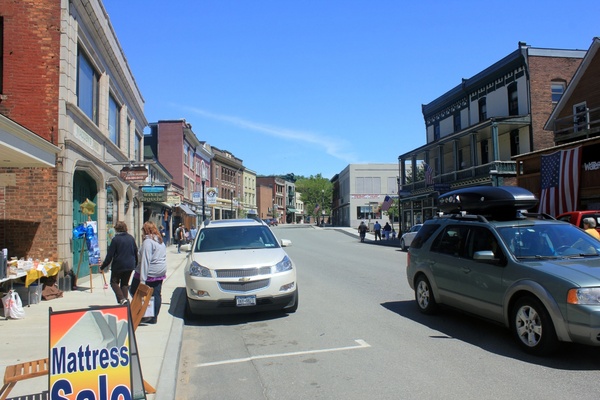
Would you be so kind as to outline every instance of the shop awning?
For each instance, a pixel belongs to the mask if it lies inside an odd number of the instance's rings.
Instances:
[[[288,214],[291,213],[295,213],[298,211],[294,208],[287,208],[287,212]]]
[[[0,114],[0,167],[55,167],[56,156],[61,149],[31,131],[8,118]]]
[[[183,204],[181,204],[177,206],[179,208],[185,213],[190,216],[196,216],[196,213],[195,213],[187,206]]]

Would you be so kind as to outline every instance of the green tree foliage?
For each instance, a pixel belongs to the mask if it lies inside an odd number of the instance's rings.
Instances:
[[[311,176],[308,178],[296,176],[296,191],[301,194],[301,199],[304,203],[305,212],[313,217],[318,218],[324,210],[326,215],[331,215],[331,208],[333,187],[330,181],[322,176],[320,173],[315,176]],[[320,209],[315,214],[315,209],[318,204]]]
[[[390,223],[394,229],[395,228],[398,232],[399,229],[399,225],[398,227],[394,227],[394,222],[393,222],[395,217],[398,217],[399,213],[399,199],[394,199],[392,204],[388,210],[387,211],[388,216],[389,216]]]
[[[417,182],[425,180],[425,171],[424,164],[422,163],[417,166],[416,175],[416,181],[414,182]],[[406,183],[409,184],[413,183],[413,179],[412,174],[408,173],[406,177]]]

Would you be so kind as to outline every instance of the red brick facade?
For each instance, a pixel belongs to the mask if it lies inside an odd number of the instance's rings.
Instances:
[[[528,57],[530,77],[531,107],[532,128],[533,136],[533,149],[534,151],[546,148],[554,147],[554,136],[553,132],[544,130],[544,126],[552,111],[554,106],[551,96],[551,84],[553,80],[563,81],[568,85],[578,67],[583,59],[579,58],[563,58],[532,56]]]
[[[2,91],[3,98],[0,102],[0,113],[54,144],[58,145],[58,118],[60,39],[60,2],[53,0],[0,0],[0,16],[3,22]],[[0,247],[9,249],[9,257],[24,257],[57,259],[57,173],[55,168],[2,168],[0,172],[5,186],[0,188]]]

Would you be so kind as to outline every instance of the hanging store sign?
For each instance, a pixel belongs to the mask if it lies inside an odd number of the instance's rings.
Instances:
[[[173,205],[181,203],[181,197],[177,195],[170,195],[172,196],[167,196],[167,203],[171,205]]]
[[[141,201],[146,202],[165,202],[167,199],[167,193],[164,186],[142,186],[141,189]]]
[[[148,176],[148,171],[146,167],[140,166],[142,167],[124,167],[120,172],[120,176],[123,180],[128,181],[141,181],[145,180]]]
[[[201,203],[202,197],[202,193],[200,192],[193,192],[192,195],[192,202],[195,203]]]
[[[206,204],[212,205],[217,204],[218,190],[219,189],[215,187],[211,187],[206,189],[206,196],[207,196],[206,200]]]

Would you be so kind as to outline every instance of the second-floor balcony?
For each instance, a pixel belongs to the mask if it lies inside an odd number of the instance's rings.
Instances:
[[[556,145],[568,143],[597,136],[600,136],[600,108],[586,109],[588,108],[583,107],[582,111],[565,117],[559,118],[554,121],[554,141]]]
[[[457,188],[461,186],[470,185],[475,183],[484,184],[491,182],[494,176],[500,176],[504,177],[511,176],[516,176],[516,161],[494,161],[489,163],[433,176],[433,184],[428,185],[425,179],[420,180],[402,185],[402,191],[416,192],[435,190],[435,184],[443,184],[443,185]]]

